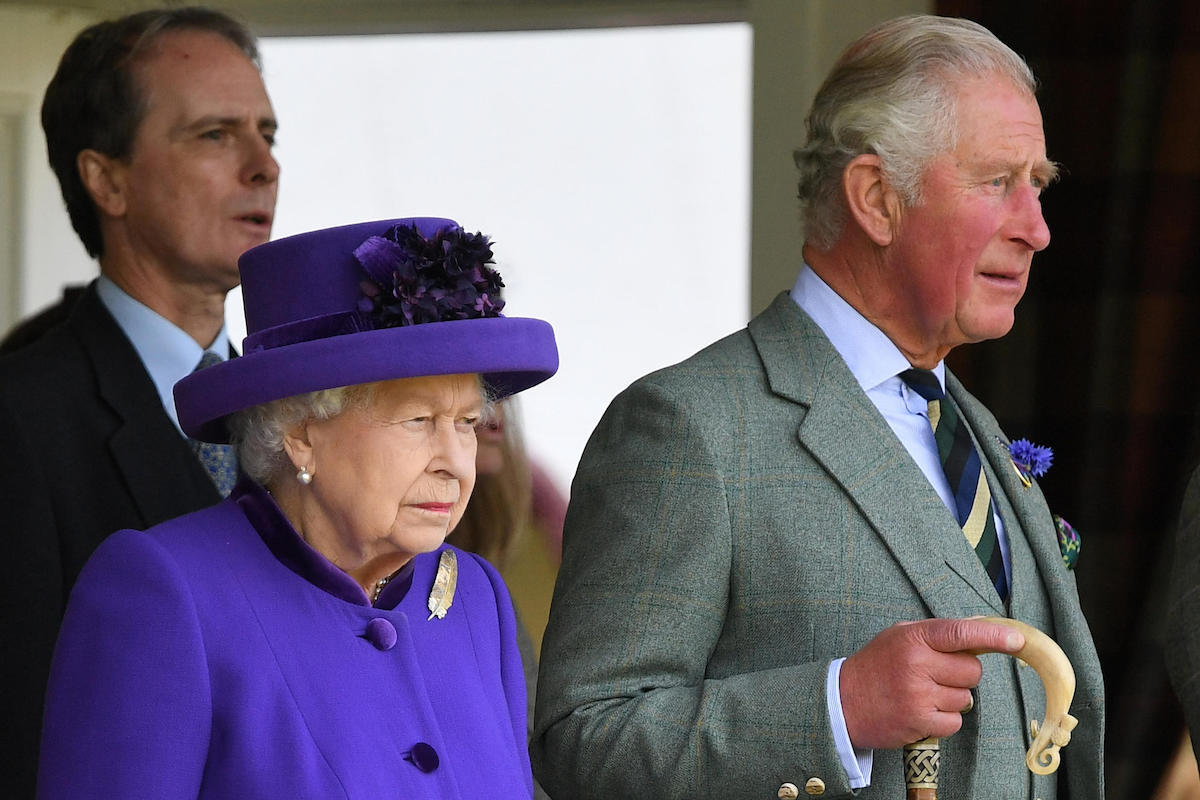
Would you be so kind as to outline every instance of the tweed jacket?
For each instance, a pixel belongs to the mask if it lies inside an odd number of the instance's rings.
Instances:
[[[1074,577],[1060,556],[1051,515],[1039,490],[1021,486],[994,418],[949,375],[949,392],[973,432],[1010,542],[1013,571],[1010,607],[1006,610],[954,519],[820,329],[784,294],[747,327],[684,362],[641,379],[614,401],[587,446],[573,485],[560,571],[542,655],[532,756],[536,775],[554,798],[774,798],[784,783],[821,788],[825,798],[853,795],[831,734],[825,684],[830,660],[853,654],[884,628],[904,619],[1010,614],[1055,636],[1074,665],[1079,681],[1072,712],[1080,720],[1058,776],[1033,777],[1023,764],[1030,719],[1042,719],[1044,696],[1038,676],[1007,656],[987,654],[974,708],[957,734],[942,741],[941,785],[945,797],[1053,799],[1060,778],[1073,798],[1102,798],[1103,693],[1099,663],[1078,601]],[[876,751],[870,785],[854,795],[865,799],[904,796],[901,753]]]
[[[54,643],[71,586],[89,556],[104,538],[120,528],[143,528],[220,501],[216,488],[167,414],[135,349],[97,296],[93,284],[77,302],[70,318],[34,343],[0,359],[0,503],[0,539],[5,557],[0,560],[0,637],[5,645],[0,685],[0,795],[19,799],[33,796],[45,684]]]
[[[511,601],[496,571],[481,558],[457,550],[458,578],[452,604],[443,618],[431,618],[426,605],[443,550],[417,556],[372,607],[354,581],[304,545],[265,491],[245,478],[225,502],[142,532],[123,531],[108,538],[89,561],[71,596],[54,659],[48,695],[38,794],[44,800],[139,800],[297,798],[375,800],[379,797],[528,799],[533,793],[526,746],[526,696]]]

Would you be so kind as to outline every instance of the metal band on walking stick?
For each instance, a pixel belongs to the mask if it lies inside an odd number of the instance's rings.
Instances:
[[[1060,647],[1043,632],[1023,622],[1007,618],[985,617],[981,621],[1004,625],[1017,630],[1025,637],[1025,646],[1013,655],[1034,669],[1042,681],[1045,690],[1046,706],[1043,721],[1030,720],[1030,728],[1034,739],[1026,755],[1026,764],[1034,774],[1047,775],[1056,771],[1060,762],[1060,748],[1068,744],[1077,721],[1069,712],[1076,684],[1073,668]],[[939,739],[929,738],[904,747],[907,800],[936,800]],[[969,651],[977,655],[987,651]]]

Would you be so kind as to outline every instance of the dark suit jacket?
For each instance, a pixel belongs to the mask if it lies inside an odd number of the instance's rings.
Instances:
[[[1078,600],[1074,578],[1061,559],[1052,518],[1038,486],[1021,486],[996,420],[949,375],[948,392],[972,431],[1010,543],[1013,576],[1010,607],[1005,609],[962,530],[818,326],[784,294],[744,329],[679,364],[641,379],[613,402],[586,448],[572,487],[561,566],[543,646],[532,751],[535,774],[553,797],[746,800],[776,796],[782,785],[822,781],[825,799],[853,796],[833,742],[824,688],[830,660],[855,653],[883,628],[903,620],[1009,614],[1054,636],[1075,667],[1077,686],[1071,711],[1080,721],[1062,755],[1061,775],[1031,776],[1024,763],[1031,719],[1041,720],[1046,705],[1040,678],[1008,656],[985,654],[974,706],[957,734],[940,741],[943,796],[981,800],[1053,798],[1061,776],[1073,800],[1102,797],[1103,688],[1100,667]],[[902,754],[876,750],[870,786],[858,798],[903,798]]]
[[[3,662],[0,682],[0,795],[15,798],[32,797],[44,694],[50,659],[68,594],[86,559],[106,536],[121,528],[141,529],[220,501],[214,486],[165,410],[134,348],[99,299],[92,284],[67,321],[36,342],[0,360],[0,498],[3,556],[0,560]]]
[[[55,303],[20,321],[9,330],[0,341],[0,356],[7,355],[33,343],[54,328],[66,321],[77,303],[87,293],[87,285],[70,285],[64,287],[62,297]]]

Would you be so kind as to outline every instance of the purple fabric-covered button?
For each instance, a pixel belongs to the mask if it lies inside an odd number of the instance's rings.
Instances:
[[[386,618],[376,618],[369,621],[366,628],[365,638],[373,644],[378,650],[386,651],[394,647],[397,641],[397,633],[394,627]]]
[[[420,770],[425,773],[429,773],[437,769],[440,763],[439,757],[435,749],[429,744],[423,742],[419,742],[403,755],[405,759],[416,766]]]

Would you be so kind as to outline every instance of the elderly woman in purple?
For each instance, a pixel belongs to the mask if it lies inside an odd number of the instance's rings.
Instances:
[[[248,329],[244,356],[195,373],[175,387],[181,426],[195,440],[235,445],[243,475],[225,502],[141,532],[123,531],[108,538],[88,563],[71,597],[52,667],[38,788],[42,798],[518,798],[533,792],[526,747],[525,694],[511,602],[501,580],[487,562],[442,542],[462,514],[475,482],[475,427],[492,401],[546,380],[558,366],[551,327],[540,320],[503,317],[489,241],[446,220],[418,218],[360,224],[294,236],[253,249],[240,260]]]

